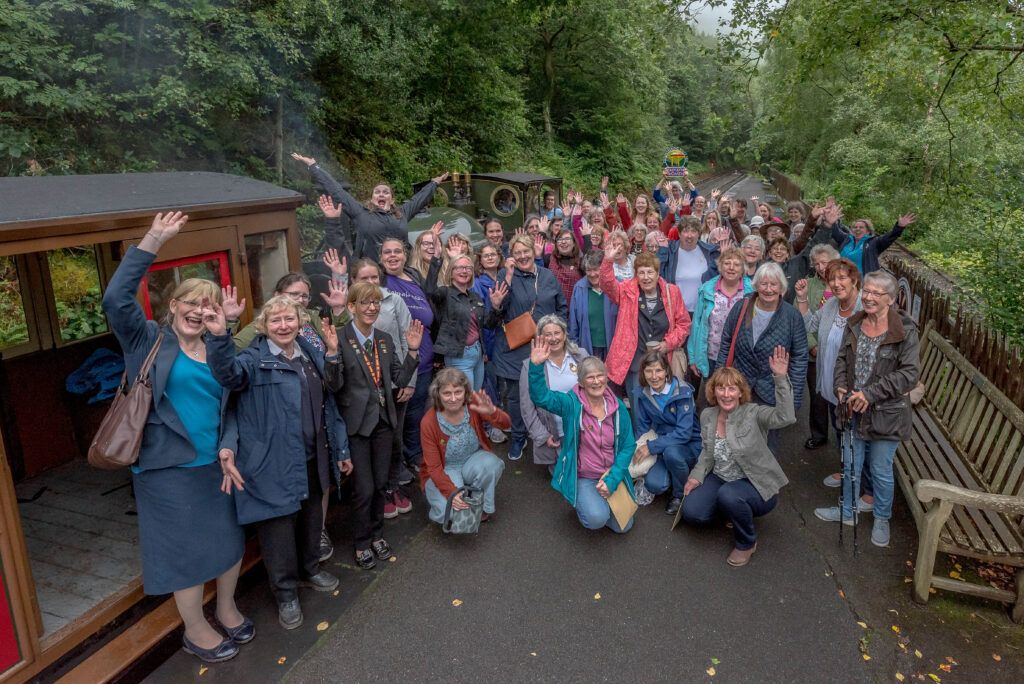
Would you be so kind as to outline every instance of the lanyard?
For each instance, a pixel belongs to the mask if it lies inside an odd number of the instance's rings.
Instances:
[[[363,345],[356,345],[360,348],[360,352],[374,382],[376,387],[381,387],[382,379],[382,373],[379,355],[379,350],[376,344],[373,344],[374,352],[374,364],[371,363]]]

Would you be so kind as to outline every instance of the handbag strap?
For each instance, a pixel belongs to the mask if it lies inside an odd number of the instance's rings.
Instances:
[[[444,532],[448,532],[451,530],[452,526],[453,502],[455,497],[462,493],[470,491],[468,487],[463,486],[456,489],[447,499],[444,517],[443,519],[442,528]]]
[[[155,342],[140,368],[136,378],[136,382],[142,381],[147,378],[154,362],[162,342],[163,336],[163,328],[160,328]]]
[[[745,296],[736,325],[734,329],[726,362],[726,367],[733,367],[734,355],[739,332],[749,304],[752,298]]]

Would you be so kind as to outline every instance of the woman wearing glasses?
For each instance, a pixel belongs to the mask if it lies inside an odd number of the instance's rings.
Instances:
[[[311,280],[303,273],[292,272],[281,277],[275,286],[273,296],[287,295],[300,304],[307,312],[309,318],[298,334],[320,352],[325,350],[322,334],[323,330],[320,313],[311,298]],[[337,325],[343,325],[348,322],[349,316],[345,304],[347,296],[347,288],[344,282],[335,278],[331,284],[330,295],[322,295],[329,306]],[[259,334],[254,320],[235,334],[234,339],[236,350],[240,351],[248,347]],[[235,304],[234,300],[226,300],[223,307],[228,326],[232,328],[237,328],[238,319],[244,308],[244,299],[242,305]]]
[[[436,317],[439,322],[437,338],[434,344],[435,353],[444,355],[445,367],[452,367],[463,371],[467,377],[474,393],[482,388],[484,380],[484,359],[481,333],[484,314],[484,302],[474,288],[474,261],[472,256],[462,253],[459,245],[449,243],[450,268],[444,284],[438,283],[443,261],[439,256],[433,258],[423,287],[433,303]]]

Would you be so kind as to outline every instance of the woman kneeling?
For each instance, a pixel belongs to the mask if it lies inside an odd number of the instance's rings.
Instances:
[[[682,516],[688,523],[709,525],[719,514],[733,524],[735,547],[726,562],[737,567],[747,564],[756,548],[756,535],[752,518],[767,514],[776,507],[778,491],[788,480],[767,444],[767,430],[779,429],[795,423],[793,392],[788,375],[789,355],[780,345],[769,358],[775,389],[775,406],[751,403],[751,390],[743,375],[734,368],[727,367],[716,370],[705,389],[709,406],[701,415],[702,453],[685,486]]]
[[[502,430],[511,428],[511,416],[496,407],[484,391],[473,392],[466,374],[457,368],[446,368],[438,372],[429,389],[429,395],[432,406],[424,415],[420,423],[423,454],[423,466],[420,471],[420,482],[430,506],[429,518],[435,522],[443,524],[448,498],[462,486],[483,491],[483,514],[480,521],[487,521],[495,513],[495,488],[505,465],[492,451],[485,423]],[[469,507],[460,493],[452,501],[453,510],[463,510]]]
[[[609,390],[607,370],[603,362],[595,357],[587,357],[579,364],[577,385],[569,392],[551,391],[547,385],[544,366],[551,353],[546,338],[538,337],[533,341],[529,371],[529,385],[530,397],[536,406],[560,417],[563,425],[564,435],[553,474],[552,485],[575,509],[581,524],[589,529],[599,529],[606,526],[618,533],[626,532],[633,526],[633,518],[621,527],[606,500],[624,482],[631,497],[635,498],[628,469],[635,447],[631,420],[623,403]]]

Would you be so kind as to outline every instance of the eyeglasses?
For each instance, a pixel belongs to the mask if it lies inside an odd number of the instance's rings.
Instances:
[[[308,293],[303,293],[283,292],[282,294],[301,302],[306,302],[310,301],[311,297]]]
[[[358,307],[364,310],[369,310],[374,308],[379,309],[381,305],[381,300],[369,300],[367,301],[362,301],[356,303]]]
[[[388,249],[381,252],[382,256],[391,256],[404,255],[405,253],[404,249]],[[431,243],[427,243],[425,240],[423,244],[433,244]]]
[[[865,289],[861,291],[862,296],[870,296],[870,298],[878,298],[883,296],[887,296],[890,294],[887,292],[882,292]]]
[[[191,308],[198,308],[201,304],[201,300],[174,300],[182,304]]]
[[[455,272],[460,272],[471,271],[473,270],[471,266],[467,266],[463,265],[461,266],[457,266],[453,267],[452,271]]]
[[[558,243],[572,243],[573,239],[572,237],[562,237],[557,240]]]

